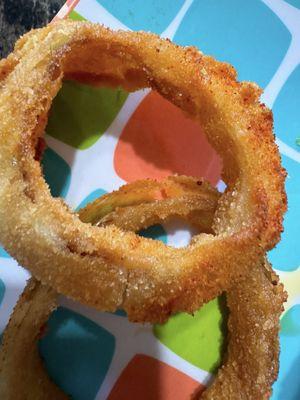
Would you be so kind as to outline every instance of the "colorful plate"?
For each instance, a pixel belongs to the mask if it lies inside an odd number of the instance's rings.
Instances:
[[[283,163],[288,172],[287,187],[289,205],[282,242],[268,255],[290,294],[281,322],[281,349],[279,378],[275,385],[272,400],[295,400],[300,398],[299,372],[300,368],[300,259],[298,227],[300,216],[300,149],[299,145],[300,129],[299,109],[300,95],[300,0],[254,0],[247,2],[240,0],[163,0],[134,0],[79,0],[67,2],[56,18],[88,19],[115,28],[152,31],[169,38],[182,45],[195,45],[206,53],[233,64],[237,68],[239,79],[255,81],[264,88],[263,101],[274,110],[275,129]],[[181,112],[157,94],[148,90],[130,94],[120,89],[98,89],[67,81],[54,101],[47,129],[47,142],[49,147],[44,156],[43,163],[45,175],[54,196],[62,196],[74,208],[81,207],[96,197],[127,182],[146,177],[160,178],[173,173],[204,176],[221,189],[225,186],[220,179],[221,161],[205,139],[200,128],[183,116]],[[185,314],[173,316],[164,326],[130,324],[122,311],[115,314],[97,312],[62,298],[61,307],[50,317],[48,334],[40,343],[40,349],[52,378],[75,400],[118,399],[176,400],[187,399],[194,391],[203,389],[220,363],[226,324],[226,305],[222,297],[207,304],[192,317]],[[29,275],[0,247],[0,331],[4,329],[13,306]],[[160,239],[171,245],[182,246],[190,240],[190,233],[186,226],[171,224],[152,228],[142,234]]]

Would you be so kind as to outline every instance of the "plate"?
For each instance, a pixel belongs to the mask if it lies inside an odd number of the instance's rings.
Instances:
[[[300,366],[300,247],[298,229],[300,213],[300,122],[298,109],[300,102],[300,0],[270,0],[245,2],[241,0],[163,0],[134,0],[77,0],[67,2],[56,17],[99,22],[114,29],[143,30],[154,32],[181,45],[195,45],[204,52],[236,66],[240,80],[255,81],[265,89],[261,99],[273,109],[276,138],[288,176],[286,184],[289,205],[285,220],[285,231],[278,247],[270,252],[269,257],[290,295],[281,320],[280,342],[281,347],[279,380],[275,383],[272,400],[294,400],[300,398],[299,370]],[[129,93],[121,89],[94,88],[66,81],[53,103],[47,128],[46,139],[48,146],[43,158],[44,174],[54,196],[61,196],[74,209],[81,207],[100,195],[115,189],[124,183],[147,177],[160,178],[175,173],[205,177],[220,189],[224,190],[224,184],[220,178],[221,161],[206,140],[199,126],[189,120],[174,106],[153,91],[147,90]],[[61,297],[59,309],[51,316],[48,325],[48,333],[38,344],[50,375],[74,400],[127,399],[187,399],[194,391],[203,389],[212,378],[220,363],[226,323],[226,306],[224,297],[213,300],[196,313],[194,317],[184,314],[174,316],[164,325],[143,325],[129,323],[124,312],[100,313]],[[0,248],[0,332],[4,329],[14,305],[29,275],[4,250]],[[188,243],[193,232],[186,226],[175,223],[152,227],[141,234],[161,240],[173,246],[183,246]]]

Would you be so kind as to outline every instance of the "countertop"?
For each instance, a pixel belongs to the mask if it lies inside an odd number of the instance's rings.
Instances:
[[[12,49],[15,42],[22,34],[35,27],[39,27],[44,25],[50,21],[64,3],[66,0],[0,0],[0,58],[6,56]]]

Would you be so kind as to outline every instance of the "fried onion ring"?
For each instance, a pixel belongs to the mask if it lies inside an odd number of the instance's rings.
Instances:
[[[17,304],[4,333],[0,356],[0,397],[9,400],[21,400],[30,395],[30,400],[55,399],[64,399],[68,398],[49,379],[40,359],[37,349],[37,341],[43,328],[51,313],[57,306],[57,293],[48,286],[42,284],[35,279],[31,278]],[[89,204],[79,212],[80,219],[85,222],[106,224],[117,223],[121,226],[118,214],[125,209],[127,216],[130,203],[135,210],[141,205],[148,216],[147,221],[141,218],[135,218],[131,224],[137,231],[152,225],[153,221],[160,222],[171,216],[187,219],[191,217],[190,207],[180,207],[184,200],[188,205],[192,200],[194,206],[192,211],[198,211],[197,217],[203,216],[205,221],[212,223],[212,213],[216,208],[219,193],[205,181],[182,176],[168,178],[161,182],[150,180],[139,181],[123,186],[119,190],[103,196]],[[37,381],[33,392],[30,387]],[[169,215],[165,215],[167,206],[169,210]],[[197,225],[201,228],[201,223],[197,220]],[[145,210],[148,206],[150,211]],[[197,203],[198,208],[194,208]]]
[[[271,393],[271,386],[277,376],[279,345],[278,338],[279,320],[285,295],[282,286],[266,261],[251,270],[250,275],[240,281],[226,296],[230,313],[228,324],[229,335],[227,355],[224,365],[220,368],[212,385],[199,398],[208,400],[217,399],[251,399],[256,400],[267,399]],[[40,333],[50,314],[57,305],[55,291],[32,278],[21,296],[5,331],[0,356],[0,396],[8,400],[20,400],[29,395],[31,400],[54,399],[68,399],[49,379],[39,357],[36,344]],[[118,191],[104,196],[90,204],[80,212],[80,217],[93,222],[106,219],[106,223],[116,223],[120,217],[114,210],[122,210],[122,205],[128,208],[131,200],[135,209],[139,206],[139,202],[151,189],[164,186],[152,181],[143,181],[130,185],[126,185]],[[205,190],[213,203],[217,204],[216,192],[204,184],[197,189],[202,198]],[[166,197],[156,202],[169,203],[169,198],[180,199],[177,187]],[[146,227],[142,219],[139,226],[135,218],[136,230]],[[147,203],[142,205],[154,210],[148,195]],[[194,190],[184,195],[186,199],[195,195]],[[178,182],[187,181],[187,177],[175,177]],[[139,187],[137,194],[128,190]],[[184,209],[181,217],[189,219]],[[105,219],[105,212],[111,212]],[[199,203],[200,210],[205,204]],[[128,193],[127,199],[122,197]],[[194,182],[190,178],[189,183]],[[147,189],[144,194],[143,188]]]
[[[258,263],[266,250],[272,248],[279,239],[282,228],[282,216],[286,206],[284,187],[284,173],[273,134],[272,112],[259,102],[260,90],[255,84],[236,81],[236,73],[232,67],[204,55],[194,48],[182,48],[149,33],[112,31],[101,26],[86,22],[58,21],[23,38],[14,54],[1,63],[2,70],[8,71],[0,89],[0,240],[8,252],[37,278],[57,291],[100,310],[114,310],[121,307],[126,310],[131,320],[138,321],[164,319],[172,313],[179,311],[192,312],[205,302],[217,296]],[[60,199],[53,199],[42,175],[39,162],[35,160],[35,146],[45,127],[52,100],[61,87],[63,78],[84,79],[113,86],[120,85],[132,91],[151,86],[201,125],[208,139],[223,159],[223,178],[228,188],[218,203],[213,225],[214,235],[202,234],[186,248],[175,249],[153,240],[142,238],[131,232],[125,232],[114,226],[97,227],[82,223],[76,214],[72,213]]]
[[[148,227],[155,224],[165,222],[170,219],[176,217],[187,219],[202,232],[213,233],[211,228],[218,200],[220,196],[219,192],[203,179],[198,179],[180,175],[182,176],[171,176],[161,181],[149,180],[139,180],[133,183],[125,185],[117,191],[107,194],[89,204],[79,212],[79,216],[82,221],[91,223],[98,226],[104,226],[112,224],[121,228],[127,231],[137,231]]]
[[[26,399],[35,400],[62,400],[68,398],[49,378],[38,352],[37,342],[44,327],[52,311],[57,308],[57,293],[52,289],[31,278],[19,299],[4,333],[1,346],[0,355],[0,395],[1,399],[12,400],[22,400]]]
[[[267,260],[253,268],[247,276],[243,278],[226,294],[227,304],[229,309],[228,332],[228,347],[223,366],[219,368],[217,375],[211,386],[198,398],[205,400],[264,400],[269,399],[272,393],[272,385],[277,378],[279,363],[279,326],[280,316],[283,310],[283,303],[286,299],[286,294],[283,287],[279,282],[278,277],[272,269]]]

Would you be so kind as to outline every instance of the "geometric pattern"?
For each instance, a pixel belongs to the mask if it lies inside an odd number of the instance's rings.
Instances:
[[[261,99],[273,109],[276,138],[288,176],[286,186],[289,203],[282,242],[268,255],[290,295],[281,320],[281,347],[279,380],[274,385],[273,400],[292,400],[300,398],[299,372],[300,368],[300,257],[298,233],[300,206],[300,147],[296,144],[300,134],[299,112],[300,90],[300,4],[298,0],[254,0],[250,2],[219,0],[204,1],[192,0],[144,0],[142,8],[139,1],[107,0],[69,0],[55,18],[85,19],[105,24],[113,29],[148,30],[169,38],[182,45],[196,45],[204,52],[231,63],[236,67],[240,80],[254,80],[265,89]],[[124,183],[147,177],[161,178],[171,173],[182,173],[206,177],[221,190],[225,187],[220,177],[221,162],[202,135],[201,128],[194,126],[155,93],[147,90],[130,93],[120,89],[91,88],[66,81],[54,102],[50,115],[46,138],[48,147],[42,161],[45,178],[53,195],[63,197],[70,207],[75,209],[103,193],[114,190]],[[40,348],[50,375],[67,392],[76,400],[119,399],[121,395],[133,399],[185,399],[196,390],[202,390],[215,372],[221,358],[227,314],[223,298],[215,299],[192,316],[181,314],[174,316],[164,325],[131,324],[121,310],[114,314],[98,312],[62,297],[61,306],[49,319],[48,334],[40,341]],[[0,335],[4,328],[14,305],[29,275],[0,247]],[[182,246],[188,243],[193,233],[189,227],[178,223],[169,223],[141,233],[157,238],[173,246]],[[183,149],[181,131],[188,137],[187,146]]]

